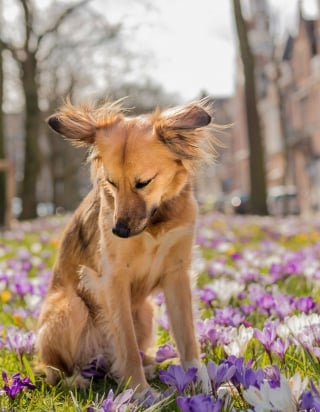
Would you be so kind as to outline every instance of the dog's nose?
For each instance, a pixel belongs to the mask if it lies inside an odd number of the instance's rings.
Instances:
[[[112,229],[113,234],[114,234],[117,236],[124,238],[128,238],[130,235],[130,230],[129,226],[125,223],[121,222],[117,222],[115,226]]]

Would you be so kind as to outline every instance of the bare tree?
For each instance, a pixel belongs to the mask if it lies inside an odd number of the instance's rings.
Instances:
[[[4,82],[3,77],[3,45],[1,41],[0,42],[0,159],[6,158],[5,157],[4,134],[4,124],[3,103],[3,86]],[[6,194],[5,179],[4,171],[0,171],[0,226],[4,225],[5,221]],[[1,15],[1,9],[2,3],[0,3],[0,17]],[[0,38],[1,40],[1,24],[0,25]],[[0,22],[1,23],[1,17]]]
[[[267,205],[266,181],[265,168],[265,163],[263,141],[257,104],[255,77],[255,68],[254,57],[250,47],[247,30],[246,23],[242,15],[241,4],[240,0],[233,0],[233,5],[240,50],[244,71],[245,97],[245,102],[249,145],[250,153],[249,164],[251,192],[250,193],[250,201],[251,213],[262,215],[268,214]]]
[[[44,20],[39,18],[39,13],[34,2],[27,0],[16,0],[21,8],[23,33],[22,38],[22,44],[7,40],[2,42],[2,46],[10,51],[20,69],[21,77],[21,82],[25,103],[25,146],[24,177],[21,194],[23,206],[22,218],[32,218],[36,216],[37,202],[37,180],[41,165],[41,158],[39,144],[39,126],[42,119],[42,114],[40,109],[41,89],[41,71],[46,63],[46,69],[50,73],[50,63],[52,55],[57,53],[56,41],[60,30],[64,29],[69,18],[86,6],[89,0],[78,1],[72,3],[60,4],[57,12],[56,4],[50,15],[50,20],[46,27],[42,27]],[[104,25],[105,32],[99,31],[99,37],[88,38],[83,35],[85,29],[80,20],[71,24],[73,30],[72,35],[63,37],[60,43],[61,49],[68,49],[70,55],[78,42],[88,42],[88,47],[92,46],[92,42],[102,42],[118,33],[118,26]],[[100,23],[98,17],[94,24]]]

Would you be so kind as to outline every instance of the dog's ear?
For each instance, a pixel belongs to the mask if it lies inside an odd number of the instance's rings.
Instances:
[[[72,105],[69,98],[64,105],[60,108],[58,112],[48,118],[47,122],[54,131],[62,135],[71,141],[75,146],[88,146],[94,143],[97,129],[107,127],[122,117],[119,102],[111,103],[107,102],[103,105],[97,108],[89,105],[81,105],[78,107]]]
[[[163,125],[165,130],[166,128],[167,133],[173,130],[187,130],[200,128],[208,125],[211,121],[211,117],[207,111],[200,106],[195,105],[191,105],[185,107],[171,110],[163,114]]]
[[[65,105],[61,107],[59,111],[49,117],[47,121],[50,127],[56,132],[71,140],[72,143],[77,146],[87,146],[93,143],[96,131],[96,124],[95,120],[90,112],[89,107],[85,106],[75,107],[68,101]]]
[[[157,114],[154,121],[154,125],[158,138],[176,155],[178,159],[182,160],[188,169],[192,168],[196,168],[198,164],[206,160],[210,154],[216,155],[215,147],[217,142],[214,136],[215,126],[213,122],[213,110],[212,101],[205,99],[190,104],[181,108],[176,108]]]

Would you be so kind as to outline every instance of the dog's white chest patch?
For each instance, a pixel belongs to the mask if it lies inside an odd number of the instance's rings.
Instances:
[[[128,276],[128,281],[133,283],[143,284],[144,294],[150,293],[154,285],[156,285],[162,273],[166,270],[165,265],[166,260],[173,246],[178,243],[180,239],[191,231],[191,227],[184,226],[173,229],[162,236],[156,238],[147,232],[143,233],[138,247],[136,247],[134,237],[131,241],[125,240],[118,243],[117,256],[115,261],[110,261],[107,251],[104,246],[104,242],[102,242],[101,253],[101,274],[87,267],[82,266],[80,271],[81,285],[88,290],[96,291],[106,286],[113,276]],[[121,267],[115,264],[121,262]]]
[[[158,238],[154,238],[150,233],[145,233],[144,246],[145,249],[141,259],[138,258],[139,262],[139,267],[137,267],[137,271],[139,280],[145,282],[151,286],[157,284],[160,277],[166,270],[166,264],[168,261],[168,257],[172,248],[178,243],[180,239],[192,230],[190,227],[179,227],[168,232],[164,235]]]

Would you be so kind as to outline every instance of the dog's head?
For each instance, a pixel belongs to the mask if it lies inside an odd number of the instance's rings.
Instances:
[[[98,180],[102,188],[112,195],[114,202],[114,225],[112,231],[116,236],[127,237],[139,234],[146,228],[151,218],[162,203],[178,195],[186,185],[190,175],[194,174],[200,164],[211,154],[215,154],[212,115],[212,107],[206,99],[185,106],[162,112],[157,110],[150,115],[130,118],[125,116],[118,104],[106,104],[99,108],[94,108],[87,106],[74,107],[68,102],[55,114],[48,119],[49,126],[78,146],[93,146],[93,159]]]

